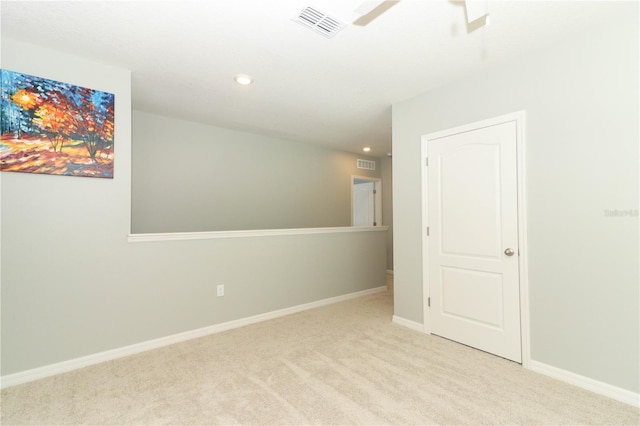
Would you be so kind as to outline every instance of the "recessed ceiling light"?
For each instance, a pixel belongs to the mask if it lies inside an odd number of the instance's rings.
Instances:
[[[234,78],[237,83],[241,85],[250,85],[253,81],[253,80],[250,75],[244,74],[237,74]]]
[[[371,150],[371,148],[369,147],[364,147],[362,150],[365,152],[370,152]]]

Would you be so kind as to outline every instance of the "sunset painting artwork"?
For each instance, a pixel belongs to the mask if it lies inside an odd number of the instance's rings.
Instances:
[[[0,171],[108,178],[113,178],[114,150],[114,95],[109,93],[2,69],[0,73],[1,81],[0,138]]]

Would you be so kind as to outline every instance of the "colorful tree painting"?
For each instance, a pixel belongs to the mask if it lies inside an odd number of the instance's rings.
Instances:
[[[7,171],[95,177],[113,178],[114,142],[114,95],[109,93],[1,69],[0,140],[0,171]]]

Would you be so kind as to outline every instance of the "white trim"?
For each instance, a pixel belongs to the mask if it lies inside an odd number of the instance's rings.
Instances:
[[[518,212],[519,266],[520,296],[521,359],[523,367],[530,368],[531,359],[528,268],[526,205],[525,140],[525,110],[508,114],[445,130],[423,135],[421,139],[421,171],[422,185],[421,189],[422,205],[422,218],[423,286],[423,310],[424,332],[430,334],[430,309],[427,305],[427,298],[430,294],[428,275],[428,243],[425,230],[428,225],[427,207],[428,203],[427,191],[428,177],[428,170],[424,162],[427,155],[428,141],[514,121],[516,122],[516,137]]]
[[[423,324],[402,318],[395,315],[394,315],[392,319],[392,322],[399,325],[410,329],[416,331],[423,333],[425,332],[425,328]]]
[[[256,237],[296,235],[324,234],[339,233],[369,232],[374,231],[387,231],[389,226],[378,226],[374,227],[339,227],[284,229],[262,230],[213,231],[209,232],[187,232],[165,233],[128,234],[128,242],[132,243],[143,242],[174,241],[231,238]]]
[[[374,288],[312,302],[223,323],[218,324],[143,342],[62,362],[7,375],[0,378],[0,388],[4,388],[75,370],[108,361],[171,345],[181,342],[254,324],[311,309],[364,296],[387,291],[386,285]]]
[[[530,337],[530,322],[528,268],[528,251],[526,207],[527,192],[526,191],[526,151],[525,134],[526,122],[525,111],[521,111],[508,115],[516,121],[517,177],[518,214],[519,264],[520,298],[521,347],[522,363],[523,367],[530,368],[531,360]]]
[[[572,372],[548,365],[534,360],[530,360],[530,369],[535,372],[557,379],[576,386],[593,392],[636,407],[640,407],[640,394],[583,376],[577,374]]]
[[[421,226],[422,258],[423,305],[423,316],[424,332],[431,335],[430,308],[427,301],[430,296],[430,289],[428,269],[428,239],[426,231],[429,224],[428,219],[428,199],[427,195],[428,181],[427,154],[427,134],[421,137],[421,178],[422,220]]]

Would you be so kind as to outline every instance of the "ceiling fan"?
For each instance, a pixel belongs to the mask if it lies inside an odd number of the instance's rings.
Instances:
[[[401,0],[322,0],[324,10],[311,6],[305,7],[293,20],[313,29],[329,38],[348,25],[365,26]],[[488,17],[488,0],[464,0],[468,25],[483,17]]]
[[[401,0],[341,0],[335,5],[336,9],[337,17],[342,19],[348,23],[354,24],[371,14],[378,16],[383,12]],[[487,15],[488,15],[488,0],[457,0],[460,2],[464,2],[467,16],[467,23],[473,22]]]

